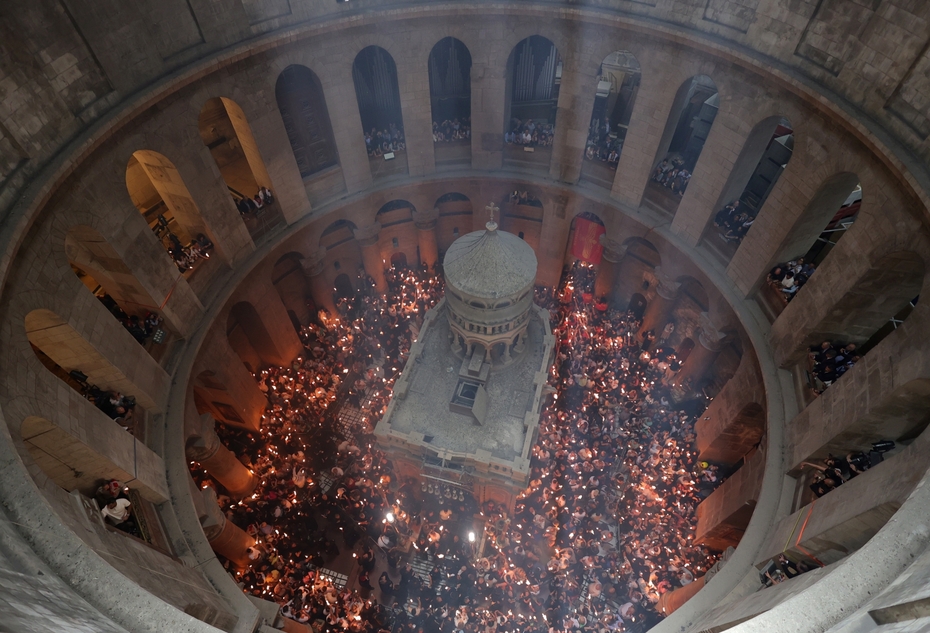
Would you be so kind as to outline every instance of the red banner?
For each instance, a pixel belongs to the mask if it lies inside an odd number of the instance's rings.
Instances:
[[[596,265],[600,264],[602,256],[603,248],[599,241],[599,237],[607,231],[604,226],[595,222],[577,216],[574,221],[574,236],[572,246],[572,255],[576,258],[591,264]]]

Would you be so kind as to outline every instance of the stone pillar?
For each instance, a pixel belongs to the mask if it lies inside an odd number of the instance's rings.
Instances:
[[[438,260],[438,246],[436,233],[435,229],[438,221],[439,208],[435,208],[430,211],[414,212],[414,221],[417,231],[420,261],[431,269],[435,265]]]
[[[678,373],[674,380],[674,384],[680,387],[690,384],[690,389],[696,391],[705,380],[706,374],[715,361],[719,353],[719,345],[722,335],[713,325],[706,321],[703,314],[702,319],[701,332],[698,338],[698,342]]]
[[[253,473],[243,465],[231,451],[223,445],[215,430],[215,422],[209,414],[205,414],[200,417],[200,434],[196,441],[189,443],[186,448],[186,455],[188,460],[200,463],[208,473],[226,489],[230,496],[236,499],[241,499],[251,494],[257,484],[257,479]]]
[[[382,260],[378,238],[381,228],[381,224],[377,222],[370,225],[353,230],[353,234],[360,247],[364,266],[366,273],[371,276],[379,293],[383,295],[388,291],[384,271],[385,265]]]
[[[211,488],[203,489],[204,501],[208,516],[202,521],[202,528],[213,551],[227,559],[240,569],[248,568],[251,563],[248,557],[247,549],[257,544],[255,539],[246,532],[227,519],[217,503],[215,493]]]
[[[323,273],[325,265],[325,250],[321,250],[310,257],[301,260],[301,265],[305,274],[309,280],[311,295],[317,307],[325,309],[332,318],[338,315],[333,297],[333,289]]]
[[[620,267],[619,263],[625,254],[626,248],[615,240],[609,238],[603,233],[599,239],[600,243],[604,248],[601,262],[598,267],[595,283],[595,297],[607,297],[608,303],[611,303],[615,281]]]
[[[656,294],[648,303],[644,315],[641,331],[658,330],[664,326],[676,302],[678,291],[681,285],[662,272],[661,267],[657,267],[654,274],[658,280],[658,284],[656,288]]]
[[[507,89],[506,72],[506,62],[509,51],[499,50],[495,52],[484,50],[480,56],[474,51],[471,71],[472,169],[489,170],[500,169],[502,165],[505,121],[505,94]],[[501,49],[504,39],[502,31],[499,37],[491,35],[481,41],[491,48]],[[488,25],[488,32],[503,30],[503,24],[495,26]]]
[[[577,50],[566,54],[560,88],[552,155],[550,166],[550,177],[572,184],[576,183],[580,176],[590,120],[595,98],[595,87],[597,83],[597,73],[584,72],[577,60],[587,58],[585,51]],[[585,65],[585,69],[596,71],[598,67]],[[583,45],[583,40],[574,40],[575,43]]]
[[[757,450],[749,457],[745,463],[716,490],[699,504],[696,513],[698,521],[694,542],[720,551],[737,546],[748,525],[759,497],[765,464],[765,451]]]

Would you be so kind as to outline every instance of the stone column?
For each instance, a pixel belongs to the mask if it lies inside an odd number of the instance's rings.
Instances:
[[[234,499],[240,499],[251,494],[257,484],[257,479],[253,473],[241,463],[233,453],[223,445],[215,430],[215,422],[209,414],[203,414],[200,419],[200,435],[197,440],[187,445],[186,454],[188,460],[200,463],[208,473],[220,483]]]
[[[325,261],[325,250],[320,250],[310,257],[301,260],[301,265],[310,283],[311,295],[317,307],[325,309],[332,318],[338,316],[333,296],[333,288],[324,275]]]
[[[664,326],[675,303],[680,285],[662,271],[661,267],[657,267],[654,272],[658,282],[655,295],[648,303],[644,315],[641,331],[657,330]]]
[[[382,259],[378,239],[381,228],[381,223],[376,222],[368,226],[355,229],[353,234],[360,247],[365,271],[373,278],[377,291],[383,295],[388,291],[384,271],[385,265]]]
[[[414,221],[417,231],[417,235],[419,250],[419,254],[421,262],[431,269],[435,265],[438,260],[438,244],[435,230],[438,220],[439,208],[435,208],[429,211],[418,211],[414,213]]]
[[[598,267],[595,283],[595,297],[607,297],[608,303],[611,303],[614,286],[619,268],[619,264],[626,252],[626,247],[602,233],[599,240],[604,249],[601,262]]]
[[[482,51],[481,55],[476,51],[472,51],[473,61],[471,70],[472,156],[472,168],[480,170],[492,170],[501,168],[503,155],[503,139],[505,123],[506,63],[508,51],[502,50],[493,51],[494,47],[500,49],[504,38],[502,32],[499,39],[492,35],[482,41],[492,50]],[[502,24],[498,27],[489,26],[488,31],[496,31],[503,28]]]
[[[700,385],[705,382],[706,374],[715,361],[720,351],[719,346],[722,335],[706,318],[706,312],[702,316],[701,332],[698,338],[698,343],[685,362],[674,380],[674,384],[680,387],[690,384],[689,390],[697,391]]]
[[[563,74],[559,92],[559,100],[556,121],[555,135],[550,166],[550,177],[572,184],[576,183],[580,177],[582,164],[588,133],[588,129],[595,99],[596,73],[585,72],[579,67],[578,60],[587,58],[583,51],[578,50],[566,55],[566,61],[563,65]],[[585,67],[589,70],[597,70],[597,66]]]
[[[248,557],[247,549],[255,545],[257,541],[246,532],[227,519],[225,515],[219,507],[214,491],[208,487],[202,491],[207,514],[202,523],[202,528],[213,551],[227,559],[240,569],[247,568],[252,564]]]

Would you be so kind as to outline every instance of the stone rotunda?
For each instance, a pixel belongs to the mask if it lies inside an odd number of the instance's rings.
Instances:
[[[436,265],[457,241],[487,223],[484,200],[498,201],[500,229],[523,239],[536,255],[536,285],[555,289],[564,266],[583,259],[596,275],[594,304],[643,311],[645,325],[682,363],[675,383],[714,397],[695,425],[697,455],[732,472],[700,505],[695,541],[736,548],[714,571],[682,588],[655,633],[710,631],[844,633],[930,630],[930,458],[930,3],[913,0],[616,0],[593,2],[455,2],[278,0],[3,0],[0,78],[0,449],[0,629],[24,632],[258,633],[273,625],[279,605],[249,599],[223,565],[236,524],[190,474],[193,459],[232,496],[251,497],[252,477],[223,427],[268,438],[268,397],[253,377],[266,368],[287,367],[305,350],[296,331],[373,281],[380,296],[388,287],[384,269]],[[520,306],[499,306],[479,319],[452,278],[448,295],[421,330],[378,438],[402,468],[502,498],[524,476],[546,364],[546,325],[530,306],[525,326],[517,325]],[[810,486],[825,458],[869,450],[875,440],[894,440],[898,448],[875,466],[817,499]],[[93,493],[111,476],[127,484],[144,532],[142,540],[106,524]],[[829,340],[858,346],[860,360],[818,396],[808,353]],[[84,395],[90,386],[136,398],[131,431]],[[792,296],[766,280],[774,267],[801,258],[816,268]],[[770,587],[759,575],[781,554],[816,569]],[[529,146],[515,141],[515,120],[542,128]],[[394,142],[387,153],[365,141],[374,126]],[[725,231],[717,215],[737,200],[742,211]],[[160,322],[158,336],[138,336],[149,312]],[[267,187],[275,203],[254,209],[254,196]],[[468,123],[442,138],[443,119]],[[678,160],[686,174],[662,176]],[[492,307],[506,298],[469,297]]]

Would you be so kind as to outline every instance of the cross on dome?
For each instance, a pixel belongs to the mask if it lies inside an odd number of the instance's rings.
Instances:
[[[495,213],[500,210],[492,201],[485,208],[485,210],[489,211],[489,221],[486,225],[487,231],[493,231],[497,229],[498,225],[494,219]]]

